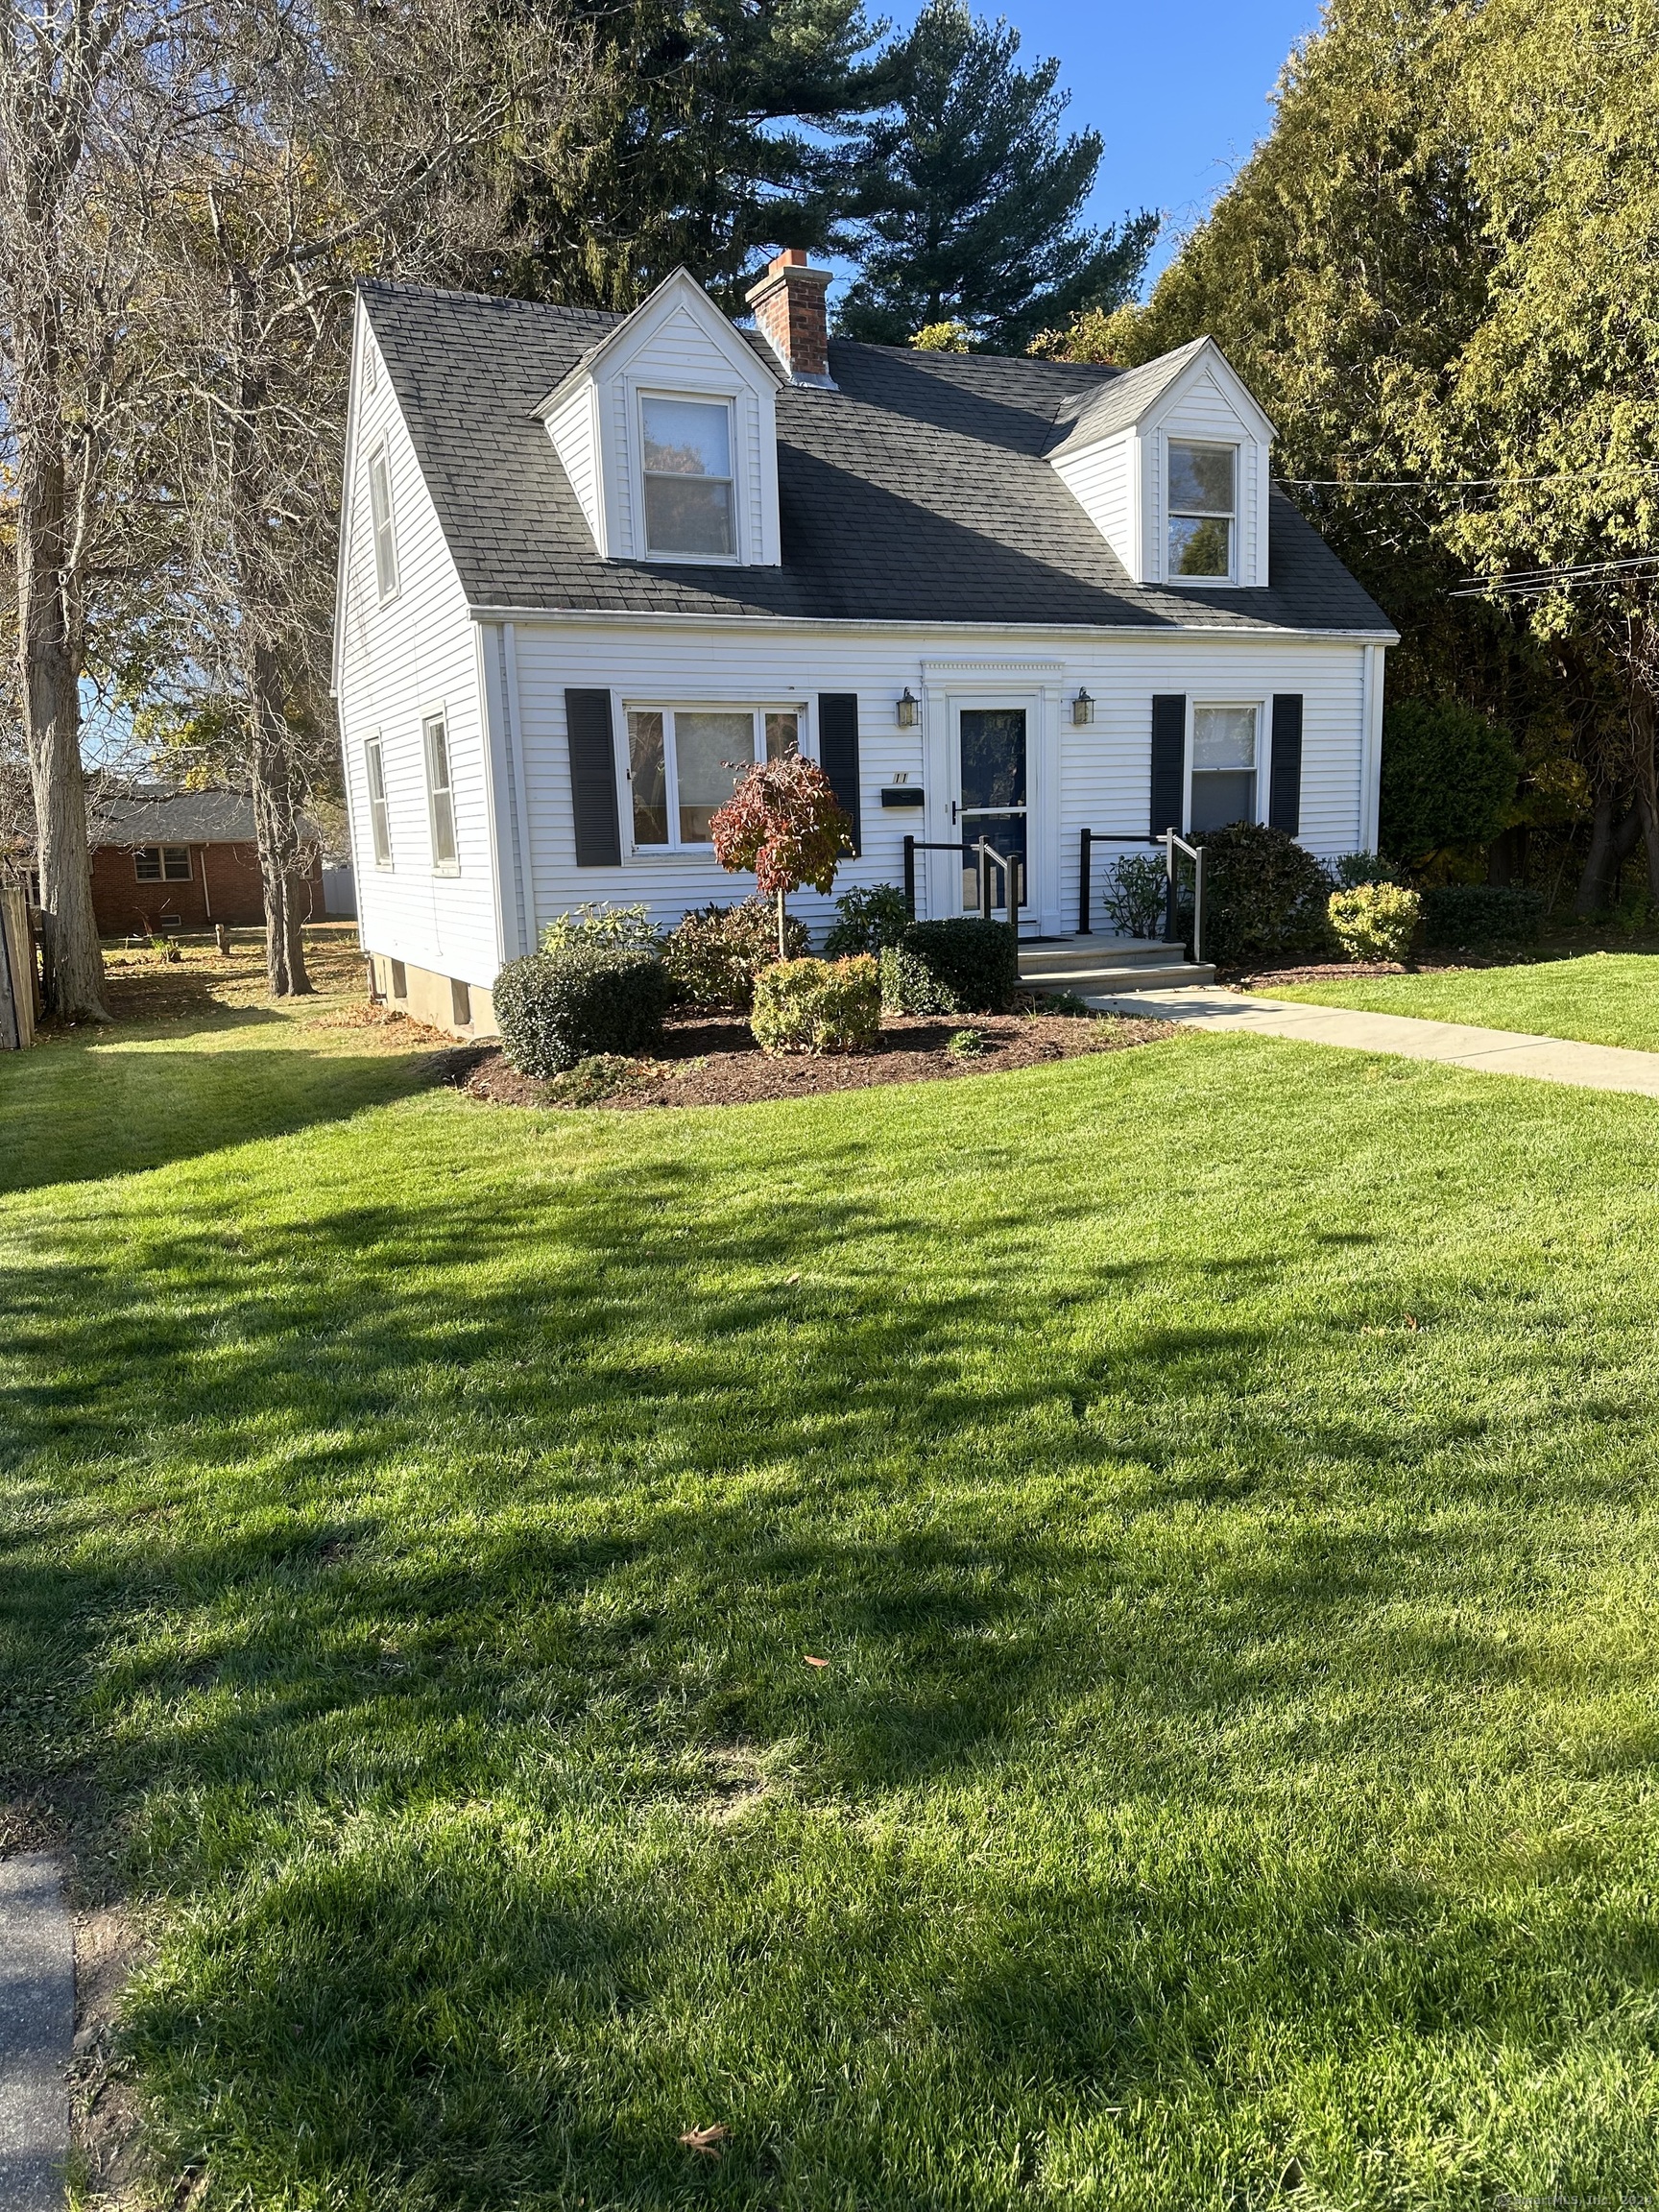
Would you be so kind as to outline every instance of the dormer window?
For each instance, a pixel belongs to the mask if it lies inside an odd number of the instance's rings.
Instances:
[[[1234,572],[1234,533],[1236,514],[1237,449],[1230,445],[1213,445],[1171,440],[1167,446],[1168,496],[1168,535],[1167,574],[1171,579],[1182,577],[1230,579]]]
[[[733,471],[732,408],[728,402],[643,395],[640,399],[646,552],[656,558],[732,559],[736,552]]]

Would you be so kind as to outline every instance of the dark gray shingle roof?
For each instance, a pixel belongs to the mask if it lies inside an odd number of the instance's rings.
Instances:
[[[191,790],[162,785],[102,789],[95,799],[92,829],[96,845],[131,848],[155,844],[255,843],[256,833],[252,797],[225,789]],[[301,816],[301,836],[314,839],[318,834],[315,826]]]
[[[601,559],[547,432],[532,411],[618,318],[602,313],[375,283],[364,286],[365,304],[467,594],[472,605],[555,611],[765,616],[799,620],[1074,626],[1183,625],[1236,632],[1276,628],[1390,632],[1386,618],[1289,503],[1275,493],[1270,521],[1271,587],[1258,589],[1136,586],[1046,459],[1062,408],[1116,379],[1118,372],[1012,357],[927,353],[831,340],[832,393],[787,386],[777,397],[782,566],[718,568]]]
[[[1051,438],[1047,450],[1050,455],[1068,447],[1080,448],[1129,427],[1176,378],[1207,342],[1202,337],[1167,354],[1116,375],[1095,392],[1080,396],[1076,402],[1062,404],[1057,420],[1059,434]]]

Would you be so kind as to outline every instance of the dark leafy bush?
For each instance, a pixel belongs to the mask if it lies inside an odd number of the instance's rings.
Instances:
[[[711,904],[687,914],[664,941],[662,959],[680,1000],[702,1009],[730,1009],[746,1013],[752,1005],[757,975],[778,960],[777,912],[771,903],[754,900],[732,905]],[[810,949],[805,926],[792,916],[785,923],[785,941],[790,958],[804,956]]]
[[[602,902],[588,902],[554,918],[542,927],[540,950],[554,955],[579,944],[594,950],[642,953],[656,958],[661,951],[661,936],[650,920],[648,908],[642,903],[619,905]]]
[[[1449,845],[1488,842],[1502,828],[1514,800],[1521,764],[1508,736],[1485,717],[1456,703],[1413,699],[1389,706],[1384,716],[1381,771],[1380,839],[1383,847],[1412,864]]]
[[[1487,942],[1533,942],[1541,935],[1547,903],[1542,893],[1532,889],[1477,884],[1449,884],[1427,890],[1422,896],[1425,934],[1430,944],[1456,947]]]
[[[824,943],[826,957],[840,958],[864,953],[878,954],[883,948],[899,944],[911,920],[902,889],[884,884],[866,888],[852,888],[835,901],[839,919],[830,928]]]
[[[1132,853],[1117,858],[1100,892],[1100,906],[1118,932],[1142,939],[1162,938],[1166,911],[1166,876],[1164,856],[1150,853]]]
[[[1337,890],[1346,891],[1369,885],[1407,885],[1405,871],[1394,862],[1377,854],[1357,852],[1341,855],[1330,864],[1330,872]]]
[[[1206,852],[1201,950],[1204,957],[1221,965],[1325,945],[1327,938],[1327,903],[1333,885],[1321,862],[1284,831],[1261,824],[1237,823],[1191,839]],[[1190,933],[1190,905],[1187,905],[1187,928]]]
[[[907,1013],[1004,1012],[1012,1005],[1019,985],[1018,951],[1012,930],[1004,924],[973,917],[909,924],[898,945],[884,950],[881,958],[883,1002]]]
[[[550,1078],[594,1055],[648,1055],[661,1042],[663,1017],[672,1001],[673,987],[661,961],[649,955],[577,943],[553,953],[541,952],[508,964],[497,976],[493,998],[508,1064],[533,1078]]]
[[[757,1042],[767,1053],[800,1052],[813,1054],[860,1052],[870,1050],[880,1028],[881,1001],[877,959],[867,954],[832,962],[810,958],[773,963],[757,977],[751,1026]]]

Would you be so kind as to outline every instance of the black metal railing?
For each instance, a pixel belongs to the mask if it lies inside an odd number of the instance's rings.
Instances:
[[[1185,854],[1193,863],[1193,962],[1202,961],[1201,941],[1204,870],[1204,853],[1171,828],[1161,834],[1099,833],[1086,828],[1081,830],[1079,892],[1079,934],[1091,935],[1093,927],[1092,847],[1097,844],[1161,846],[1165,849],[1166,887],[1166,940],[1173,943],[1179,931],[1179,864],[1176,853]]]
[[[966,840],[929,841],[907,834],[903,841],[903,887],[908,916],[914,921],[916,910],[916,853],[924,851],[950,852],[974,866],[977,887],[977,902],[982,919],[992,920],[995,902],[992,880],[992,869],[1002,871],[1004,902],[1009,924],[1018,936],[1020,910],[1025,902],[1025,867],[1022,856],[1001,854],[983,838],[971,845]]]

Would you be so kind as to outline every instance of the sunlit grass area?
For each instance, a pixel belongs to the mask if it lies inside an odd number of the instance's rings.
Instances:
[[[1599,951],[1509,966],[1366,978],[1334,978],[1280,987],[1265,979],[1260,988],[1275,998],[1468,1023],[1648,1050],[1659,1050],[1659,953]]]
[[[96,1178],[84,1121],[55,1110],[1,1203],[8,1787],[88,1794],[161,1944],[126,2006],[131,2056],[163,2177],[206,2176],[191,2204],[398,2212],[602,2206],[1228,2208],[1295,2202],[1384,2208],[1659,2189],[1655,1616],[1659,1122],[1651,1103],[1245,1038],[1190,1038],[1021,1073],[719,1112],[527,1114],[409,1087],[412,1065],[291,1023],[249,1079],[262,1141],[243,1144],[201,1069],[223,1050],[216,1018],[128,1054],[122,1113],[171,1133],[154,1171]],[[59,1045],[58,1099],[107,1080],[120,1039]],[[11,1124],[34,1069],[0,1067]]]

